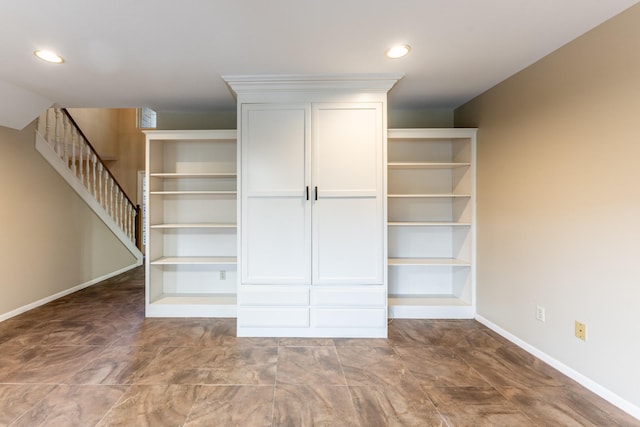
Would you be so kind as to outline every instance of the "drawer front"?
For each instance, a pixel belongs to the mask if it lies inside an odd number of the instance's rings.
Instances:
[[[380,286],[363,286],[352,287],[325,287],[321,288],[317,287],[311,289],[311,302],[313,307],[356,307],[360,306],[377,307],[386,307],[387,295],[385,289]]]
[[[241,306],[309,306],[309,290],[307,286],[279,286],[261,285],[253,286],[241,285],[237,303]]]
[[[345,309],[335,308],[329,309],[315,308],[311,310],[311,326],[321,328],[385,328],[387,320],[386,311],[384,308],[361,309]]]
[[[309,308],[271,307],[267,308],[261,307],[240,307],[238,310],[238,327],[243,328],[309,328]]]

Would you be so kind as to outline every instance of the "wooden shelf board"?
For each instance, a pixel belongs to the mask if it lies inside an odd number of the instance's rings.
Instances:
[[[224,191],[218,190],[210,191],[206,191],[152,191],[148,193],[154,195],[236,195],[238,191]]]
[[[472,164],[468,163],[448,162],[388,162],[388,169],[450,169],[464,167],[468,167]]]
[[[160,224],[150,225],[150,228],[155,229],[224,229],[237,228],[237,224],[233,223],[192,223],[190,224]]]
[[[420,266],[460,266],[467,267],[471,265],[470,261],[448,258],[388,258],[388,265],[393,266],[413,265]]]
[[[388,194],[388,198],[469,198],[472,196],[468,194]]]
[[[208,294],[163,294],[149,304],[155,305],[159,304],[174,305],[178,304],[183,305],[237,305],[237,298],[236,294],[216,294],[210,293]]]
[[[233,172],[220,172],[216,173],[149,173],[150,177],[167,178],[171,179],[186,178],[233,178],[237,177],[237,173]]]
[[[430,294],[426,295],[416,294],[411,295],[403,294],[390,294],[388,298],[389,304],[391,306],[470,306],[470,303],[450,294]]]
[[[161,257],[150,262],[151,265],[227,265],[232,266],[237,264],[237,257]]]
[[[471,225],[470,223],[466,222],[457,222],[435,221],[389,221],[388,224],[390,226],[402,226],[415,227],[428,226],[426,227],[454,226],[467,227]]]

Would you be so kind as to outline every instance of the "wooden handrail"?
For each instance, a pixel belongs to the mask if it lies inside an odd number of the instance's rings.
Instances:
[[[100,163],[106,166],[106,163],[102,159],[89,140],[83,132],[77,123],[73,118],[66,108],[61,108],[61,111],[65,114],[72,124],[77,130],[80,135],[85,141],[87,145],[96,156]],[[109,169],[105,167],[104,169],[108,174],[126,198],[132,207],[136,208],[136,204],[132,201],[114,176]]]

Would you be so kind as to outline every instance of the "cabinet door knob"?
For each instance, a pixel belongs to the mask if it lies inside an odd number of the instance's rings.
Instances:
[[[306,200],[309,201],[309,186],[306,186]]]
[[[319,187],[315,186],[315,195],[314,197],[316,202],[318,199],[318,188]]]

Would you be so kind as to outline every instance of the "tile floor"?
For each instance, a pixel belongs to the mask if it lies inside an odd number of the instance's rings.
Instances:
[[[234,319],[144,319],[144,271],[140,268],[0,323],[0,426],[367,426],[640,426],[640,422],[625,414],[475,321],[394,320],[390,323],[388,339],[263,339],[236,338]]]

